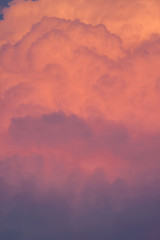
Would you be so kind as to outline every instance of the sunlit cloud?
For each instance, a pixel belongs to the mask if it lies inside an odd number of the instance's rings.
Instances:
[[[3,9],[4,20],[0,21],[0,161],[0,174],[1,182],[0,189],[3,196],[0,200],[1,218],[2,224],[0,236],[4,239],[70,239],[107,239],[116,240],[120,238],[134,240],[152,239],[159,240],[159,205],[160,195],[159,190],[160,152],[159,148],[160,136],[160,70],[159,66],[160,54],[160,40],[159,35],[160,23],[159,10],[160,6],[158,1],[108,1],[62,1],[49,0],[29,1],[15,0],[10,3],[10,7]]]

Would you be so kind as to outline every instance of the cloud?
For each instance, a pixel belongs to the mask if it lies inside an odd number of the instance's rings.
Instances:
[[[152,238],[156,232],[153,227],[158,224],[159,214],[159,195],[156,194],[160,183],[154,183],[149,186],[128,186],[123,180],[118,179],[112,184],[108,183],[102,171],[97,171],[86,178],[85,184],[77,196],[76,191],[77,184],[70,193],[58,190],[53,187],[42,195],[43,189],[38,190],[34,185],[29,182],[23,182],[12,196],[6,185],[1,185],[1,192],[3,192],[3,200],[1,199],[1,221],[4,221],[0,228],[0,236],[8,240],[12,236],[16,239],[43,239],[61,238],[72,239],[76,238],[79,239],[100,239],[109,238],[115,240],[121,237],[128,239],[131,235],[131,239],[145,239],[149,234]],[[77,174],[71,179],[74,181]]]
[[[135,181],[134,178],[141,178],[141,181],[148,181],[153,180],[154,177],[158,177],[159,165],[159,158],[160,154],[159,147],[159,142],[160,134],[148,134],[140,133],[135,137],[130,133],[124,125],[110,120],[101,121],[96,119],[91,121],[88,119],[82,119],[75,115],[68,115],[68,116],[61,112],[56,112],[35,118],[36,117],[29,117],[13,119],[9,128],[9,132],[11,139],[11,143],[20,149],[19,151],[27,151],[28,153],[34,151],[40,152],[44,148],[43,154],[46,159],[48,153],[53,154],[55,159],[52,159],[52,164],[57,161],[57,156],[61,162],[65,165],[65,161],[68,162],[68,161],[72,162],[72,166],[84,167],[91,170],[103,166],[109,178],[120,176],[124,178],[129,178]],[[117,165],[118,173],[117,173],[115,165]],[[109,169],[108,168],[107,164],[111,165]],[[157,169],[155,172],[155,165]],[[65,156],[66,153],[69,156]],[[129,175],[126,173],[129,171]]]
[[[2,107],[4,103],[9,105],[4,108],[4,115],[9,113],[12,110],[11,118],[20,114],[25,114],[24,106],[30,105],[35,106],[39,105],[37,111],[41,112],[40,108],[43,108],[42,112],[61,111],[68,113],[73,113],[82,117],[87,117],[90,115],[99,115],[117,121],[121,121],[130,126],[135,125],[141,129],[156,130],[159,125],[159,96],[157,90],[157,83],[159,76],[159,68],[157,64],[159,57],[157,51],[159,44],[159,37],[156,36],[141,44],[131,53],[125,50],[119,38],[107,31],[105,27],[101,25],[95,27],[90,25],[86,25],[78,21],[63,20],[55,18],[44,18],[41,22],[35,25],[27,35],[23,37],[21,41],[14,45],[4,45],[1,50],[1,71],[3,76],[1,93],[4,95],[1,101]],[[15,96],[12,91],[22,93],[20,103],[14,100]],[[9,102],[12,97],[12,107]],[[5,116],[3,121],[7,124]],[[13,112],[16,108],[16,114]],[[154,45],[155,50],[152,49]]]
[[[148,38],[151,34],[155,33],[159,33],[159,2],[156,0],[144,0],[146,1],[138,0],[131,2],[126,0],[120,1],[116,0],[112,1],[108,0],[106,1],[102,0],[98,1],[93,0],[92,2],[87,0],[83,1],[74,1],[68,0],[64,2],[63,0],[58,1],[54,0],[28,1],[18,0],[14,0],[11,4],[12,7],[4,10],[5,22],[0,22],[0,28],[4,31],[1,31],[1,41],[3,37],[3,42],[15,42],[21,39],[21,37],[29,31],[32,25],[40,21],[44,16],[62,18],[74,20],[75,19],[79,19],[83,22],[87,24],[91,24],[95,25],[100,24],[104,24],[108,28],[110,32],[115,33],[121,37],[124,41],[127,46],[133,45],[138,43],[143,40]]]
[[[48,239],[88,239],[107,239],[116,240],[121,239],[159,239],[159,202],[160,198],[159,187],[160,156],[159,143],[160,138],[159,89],[160,72],[159,67],[160,52],[159,23],[159,4],[156,0],[152,1],[103,1],[53,1],[49,0],[29,1],[16,0],[11,3],[10,7],[3,10],[4,20],[0,22],[0,71],[1,75],[0,82],[0,190],[1,194],[0,201],[0,238],[5,239]]]

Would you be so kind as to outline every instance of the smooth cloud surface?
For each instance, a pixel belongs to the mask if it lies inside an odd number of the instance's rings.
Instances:
[[[159,228],[160,224],[160,193],[159,189],[160,155],[159,145],[160,141],[160,75],[159,62],[160,58],[159,17],[158,11],[160,6],[158,1],[106,1],[53,1],[49,0],[29,1],[12,1],[10,8],[4,9],[4,20],[0,22],[0,153],[0,189],[1,193],[0,202],[0,237],[7,240],[12,239],[20,240],[33,239],[77,239],[142,240],[159,240],[160,234]]]

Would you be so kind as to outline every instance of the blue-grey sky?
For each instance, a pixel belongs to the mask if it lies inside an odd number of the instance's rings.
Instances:
[[[8,7],[9,2],[13,1],[11,0],[0,0],[0,9],[1,10],[5,7]],[[3,20],[3,15],[1,11],[0,10],[0,16],[0,20]]]

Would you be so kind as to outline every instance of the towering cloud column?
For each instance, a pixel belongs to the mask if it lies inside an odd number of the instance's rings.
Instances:
[[[113,240],[159,240],[160,234],[159,227],[160,205],[159,177],[160,169],[160,70],[159,66],[160,56],[160,19],[159,15],[160,5],[158,1],[120,1],[116,0],[112,1],[49,0],[29,1],[15,0],[10,3],[10,7],[3,9],[4,20],[0,21],[0,193],[0,238],[8,240],[13,239],[19,240],[38,239],[46,240],[55,239],[102,240],[106,239]]]

